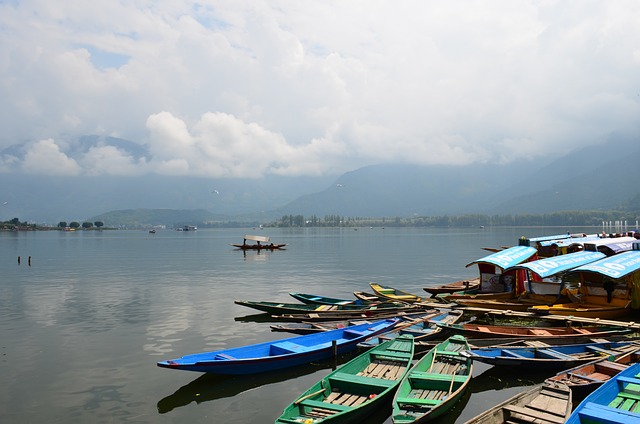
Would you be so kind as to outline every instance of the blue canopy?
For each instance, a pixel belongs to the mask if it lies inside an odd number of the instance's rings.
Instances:
[[[570,271],[567,275],[576,273],[587,272],[597,273],[615,279],[621,278],[627,275],[640,270],[640,250],[634,250],[625,252],[612,256],[581,266]]]
[[[558,274],[572,269],[601,259],[606,257],[605,253],[586,251],[555,256],[512,266],[504,271],[512,269],[525,268],[530,270],[543,278]]]
[[[583,243],[600,239],[596,234],[592,236],[580,237],[569,237],[562,239],[558,239],[548,240],[538,243],[542,246],[550,246],[555,245],[559,247],[569,246],[573,244],[583,244]]]
[[[492,264],[503,269],[507,268],[525,261],[537,253],[536,248],[525,246],[515,246],[492,254],[480,259],[474,261],[466,265],[466,268],[474,264],[485,263]]]

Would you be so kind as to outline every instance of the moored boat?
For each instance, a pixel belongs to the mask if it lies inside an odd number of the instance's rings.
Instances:
[[[408,334],[386,342],[358,356],[320,380],[285,408],[281,416],[275,420],[276,424],[325,423],[360,423],[380,406],[388,401],[410,368],[414,349],[413,338]]]
[[[498,338],[502,337],[531,338],[538,340],[564,338],[572,338],[576,336],[587,336],[593,338],[629,334],[635,330],[616,326],[578,326],[556,327],[517,326],[513,325],[497,325],[466,323],[436,323],[437,326],[451,333],[460,334],[468,338]]]
[[[402,311],[407,309],[407,305],[397,303],[389,302],[374,304],[370,304],[356,305],[352,304],[346,305],[325,305],[294,303],[259,301],[235,300],[234,303],[274,315],[281,314],[309,313],[322,314],[327,313],[379,311]]]
[[[374,293],[380,297],[387,299],[391,301],[410,303],[421,302],[425,301],[426,299],[414,294],[391,287],[382,285],[377,283],[370,283],[370,286]]]
[[[567,420],[566,424],[624,423],[640,423],[640,363],[635,363],[612,377],[584,399],[574,410]]]
[[[269,237],[265,236],[244,235],[243,242],[242,244],[230,244],[240,250],[277,250],[282,249],[288,245],[286,244],[275,244],[270,241]],[[253,241],[257,242],[254,244],[246,244],[247,240]]]
[[[391,329],[399,321],[395,319],[389,319],[325,332],[221,350],[188,355],[175,359],[158,362],[157,366],[172,369],[221,374],[250,374],[281,369],[324,359],[331,358],[335,353],[340,354],[354,350],[358,343],[368,338]]]
[[[526,367],[530,369],[566,369],[603,357],[610,357],[615,358],[637,348],[631,341],[620,341],[618,342],[596,342],[581,344],[557,345],[553,346],[535,347],[506,346],[496,347],[475,348],[461,353],[470,357],[475,361],[497,366]]]
[[[301,293],[294,292],[290,292],[289,295],[303,303],[307,304],[316,305],[368,305],[374,302],[365,301],[360,299],[346,299],[334,298],[325,296]]]
[[[460,356],[460,352],[470,348],[464,337],[456,335],[438,344],[425,355],[413,366],[402,380],[393,399],[393,406],[392,419],[394,424],[404,424],[425,422],[443,415],[461,398],[471,379],[473,367],[471,358]]]
[[[562,424],[570,416],[572,407],[572,394],[570,389],[565,385],[561,383],[544,381],[545,382],[510,398],[466,422],[465,424],[492,424],[515,423],[558,424]]]
[[[437,286],[431,287],[423,287],[423,290],[430,294],[432,298],[433,297],[439,294],[450,294],[456,292],[476,292],[480,285],[480,280],[478,276],[477,278],[465,280],[461,280]]]

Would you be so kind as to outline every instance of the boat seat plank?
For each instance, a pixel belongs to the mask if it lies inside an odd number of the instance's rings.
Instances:
[[[525,358],[525,356],[519,354],[511,350],[507,349],[502,349],[502,356],[517,358]]]
[[[407,359],[409,356],[407,352],[403,352],[384,350],[385,351],[381,351],[373,353],[372,354],[373,358],[379,359],[383,359],[388,358],[392,360],[396,359]]]
[[[309,399],[307,399],[299,403],[299,406],[304,406],[314,408],[318,408],[328,410],[332,410],[336,412],[340,412],[345,411],[352,409],[352,407],[339,404],[331,403]]]
[[[338,372],[333,374],[330,378],[332,385],[334,384],[338,385],[341,383],[352,383],[371,386],[380,387],[386,388],[391,387],[396,383],[396,381],[379,378],[356,375],[345,373]]]
[[[616,355],[617,353],[613,351],[602,348],[598,346],[587,346],[587,349],[594,352],[603,354],[608,355]]]
[[[530,329],[531,333],[538,335],[545,336],[550,335],[553,334],[548,331],[543,329]]]
[[[214,360],[233,360],[238,359],[234,357],[223,353],[217,353],[214,358]]]
[[[579,417],[592,420],[604,424],[618,424],[624,422],[633,422],[633,420],[637,420],[637,414],[589,402],[588,402],[579,413]]]
[[[345,329],[343,333],[344,338],[349,339],[351,339],[361,337],[365,335],[365,333],[358,331],[349,329]]]
[[[271,344],[271,355],[279,355],[295,353],[301,353],[313,350],[312,348],[287,341],[283,341]]]
[[[415,371],[410,373],[410,378],[415,379],[425,380],[440,381],[445,381],[449,382],[453,380],[453,381],[458,382],[463,382],[470,378],[466,375],[441,374]]]
[[[395,399],[397,403],[405,405],[409,404],[410,405],[433,406],[440,404],[443,401],[434,399],[425,399],[409,397],[399,397]]]
[[[562,424],[565,422],[564,417],[561,417],[531,409],[527,408],[520,407],[513,405],[505,405],[504,409],[513,414],[513,413],[526,416],[531,417],[553,423]]]
[[[538,348],[537,353],[544,355],[543,356],[552,358],[556,359],[567,360],[571,360],[575,359],[575,357],[561,353],[552,349],[539,349]]]

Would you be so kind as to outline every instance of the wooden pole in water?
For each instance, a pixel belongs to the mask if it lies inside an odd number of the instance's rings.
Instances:
[[[337,342],[338,341],[334,340],[332,342],[332,347],[333,357],[336,358],[337,356]]]

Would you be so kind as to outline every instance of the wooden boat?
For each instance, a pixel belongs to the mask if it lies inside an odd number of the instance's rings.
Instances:
[[[413,339],[411,335],[404,335],[379,345],[358,356],[322,379],[310,388],[284,409],[282,415],[275,420],[276,424],[326,423],[360,423],[380,406],[388,401],[410,368],[414,350]]]
[[[414,338],[414,343],[417,345],[422,342],[428,340],[432,340],[441,334],[441,329],[436,323],[454,323],[460,320],[463,315],[463,311],[459,310],[442,310],[444,311],[435,310],[434,312],[421,318],[417,317],[402,317],[400,322],[390,331],[370,338],[358,344],[358,348],[369,348],[377,345],[385,341],[396,337],[402,334],[411,334]]]
[[[618,319],[627,317],[630,313],[629,302],[627,302],[623,305],[615,306],[609,306],[598,304],[592,304],[575,302],[573,303],[564,303],[549,305],[534,305],[527,310],[540,315],[547,315],[547,314],[590,318],[613,319]]]
[[[341,299],[328,297],[324,296],[300,293],[294,292],[290,292],[289,295],[303,303],[307,304],[318,305],[369,305],[373,302],[356,299],[351,300],[349,299]],[[376,298],[376,302],[380,302],[380,299]]]
[[[263,236],[248,235],[244,235],[243,242],[242,244],[230,244],[240,250],[274,250],[283,249],[288,244],[277,244],[271,243],[269,237]],[[247,240],[253,241],[257,242],[254,244],[246,244]]]
[[[388,302],[375,304],[357,305],[315,305],[296,303],[291,303],[256,301],[236,300],[234,303],[275,315],[281,314],[312,313],[321,314],[326,313],[379,311],[377,310],[390,311],[401,311],[407,309],[407,305],[403,304]]]
[[[533,338],[539,340],[543,340],[549,338],[572,338],[576,336],[603,337],[633,333],[632,329],[615,326],[605,326],[601,325],[593,326],[542,327],[528,326],[478,324],[470,323],[455,323],[451,324],[447,323],[436,323],[437,326],[451,333],[460,334],[468,338],[495,338],[506,337]]]
[[[357,292],[353,292],[354,296],[359,299],[364,300],[362,301],[377,302],[384,298],[382,298],[379,296],[375,294],[362,291],[355,291]]]
[[[531,389],[516,395],[495,406],[466,422],[465,424],[528,423],[545,424],[563,424],[570,415],[572,406],[572,394],[570,389],[565,385],[561,383],[545,381]]]
[[[566,424],[611,423],[640,423],[640,363],[636,363],[623,370],[604,383],[581,402],[574,410],[567,420]]]
[[[335,353],[340,354],[354,350],[359,342],[385,331],[389,330],[399,321],[395,319],[389,319],[325,332],[233,348],[188,355],[175,359],[158,362],[157,366],[172,369],[223,374],[250,374],[271,371],[324,359],[331,358]]]
[[[370,309],[360,310],[333,311],[318,313],[314,312],[306,313],[280,314],[271,315],[271,318],[278,321],[301,322],[338,321],[358,319],[378,319],[417,315],[423,314],[430,309],[417,308],[412,306],[405,306],[407,307],[393,308]]]
[[[426,299],[411,293],[396,289],[388,286],[384,286],[377,283],[370,283],[370,286],[374,293],[379,296],[388,300],[399,302],[411,303],[420,302],[426,301]]]
[[[336,329],[345,328],[355,325],[358,325],[370,322],[371,321],[355,319],[353,320],[335,321],[313,322],[295,322],[279,324],[274,324],[270,326],[271,330],[275,332],[286,332],[303,335],[328,331]]]
[[[472,372],[472,359],[460,355],[460,351],[470,348],[464,337],[456,335],[438,344],[415,364],[401,381],[393,400],[393,406],[392,419],[394,424],[418,423],[437,418],[448,411],[461,397],[468,386]]]
[[[636,348],[631,341],[620,341],[618,342],[596,342],[592,343],[560,345],[548,347],[495,347],[475,348],[461,353],[470,357],[475,361],[497,366],[524,366],[530,369],[566,369],[603,357],[618,357]]]
[[[466,280],[462,280],[438,286],[432,287],[424,287],[423,290],[430,294],[432,298],[433,297],[439,294],[451,294],[457,292],[476,292],[480,285],[480,280],[478,276],[477,278]]]
[[[562,371],[553,376],[548,378],[548,380],[563,383],[571,388],[573,396],[582,399],[587,395],[631,364],[637,362],[638,358],[638,350],[626,355],[621,356],[614,361],[604,358],[589,362],[567,370]]]

